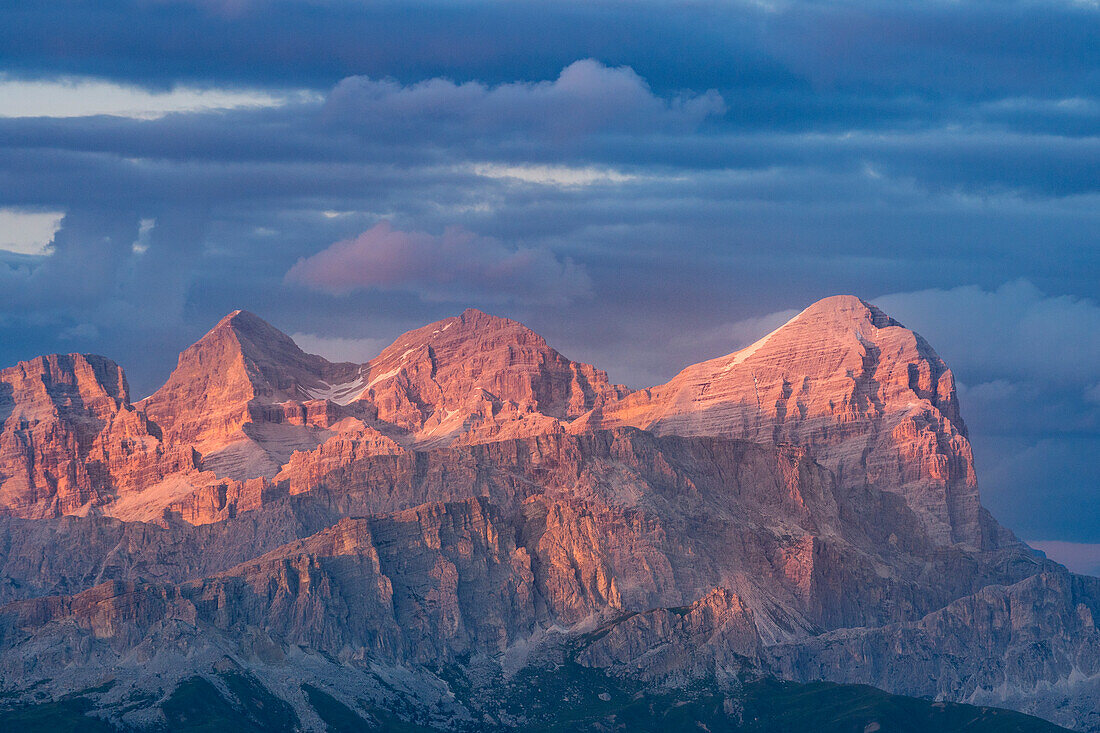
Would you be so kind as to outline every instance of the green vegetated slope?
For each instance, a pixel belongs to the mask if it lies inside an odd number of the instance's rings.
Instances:
[[[569,664],[550,670],[526,670],[498,689],[494,703],[475,704],[482,716],[459,729],[495,732],[522,730],[526,733],[621,730],[634,732],[693,731],[764,733],[813,730],[817,733],[858,733],[889,732],[1042,733],[1066,730],[1048,722],[1013,711],[896,696],[871,687],[820,682],[803,684],[764,678],[748,683],[735,694],[718,690],[718,685],[701,683],[684,690],[660,694],[644,690],[636,682],[608,676],[599,671]],[[184,733],[291,733],[302,728],[295,710],[246,673],[219,674],[222,689],[201,676],[184,681],[160,706],[169,731]],[[92,714],[95,704],[88,695],[77,695],[55,702],[0,710],[0,730],[30,733],[104,733],[121,729]],[[400,719],[363,701],[342,701],[329,692],[306,683],[301,687],[310,705],[331,732],[390,731],[397,733],[436,733],[440,728]]]

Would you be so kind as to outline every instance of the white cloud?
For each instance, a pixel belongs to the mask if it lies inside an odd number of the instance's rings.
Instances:
[[[135,254],[140,255],[148,251],[150,244],[150,235],[156,224],[156,220],[151,218],[141,219],[139,225],[139,232],[137,240],[133,242],[132,249]]]
[[[326,115],[331,121],[341,120],[377,139],[382,134],[417,135],[438,141],[445,138],[484,139],[487,134],[538,136],[558,142],[600,132],[646,132],[693,129],[707,118],[725,113],[726,104],[716,90],[670,98],[657,97],[644,79],[629,67],[608,67],[593,59],[583,59],[566,66],[555,81],[515,82],[489,86],[476,81],[457,84],[441,77],[406,86],[392,80],[377,80],[362,76],[344,78],[331,92],[326,103]]]
[[[51,117],[60,118],[108,115],[141,119],[155,119],[171,113],[282,106],[294,102],[320,101],[321,97],[311,92],[298,90],[272,91],[253,89],[209,89],[181,86],[165,91],[150,91],[143,88],[83,77],[45,80],[22,80],[0,75],[0,117]]]
[[[958,384],[960,394],[967,400],[995,401],[1012,399],[1018,392],[1019,388],[1016,384],[1003,379],[997,379],[986,382],[982,382],[972,386],[962,383]]]
[[[60,331],[58,338],[64,341],[88,341],[97,339],[100,334],[100,330],[95,324],[89,323],[80,323]]]
[[[998,100],[981,106],[989,111],[1027,112],[1038,112],[1048,114],[1056,114],[1090,116],[1100,113],[1100,104],[1095,100],[1084,97],[1071,97],[1056,99],[1047,99],[1032,97],[1015,97]]]
[[[0,208],[0,250],[31,255],[42,255],[47,253],[54,235],[60,227],[64,212],[28,212],[15,209]]]
[[[612,169],[545,165],[506,165],[487,163],[472,166],[473,172],[479,176],[497,179],[508,179],[516,181],[569,188],[600,184],[617,184],[636,180],[635,176]]]

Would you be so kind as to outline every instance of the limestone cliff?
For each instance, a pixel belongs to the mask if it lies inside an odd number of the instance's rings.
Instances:
[[[584,427],[630,424],[661,434],[733,436],[758,442],[802,444],[846,486],[868,485],[899,493],[924,520],[932,536],[941,543],[964,542],[980,548],[997,542],[998,530],[980,507],[973,457],[950,369],[923,339],[871,305],[851,296],[838,296],[817,302],[776,330],[741,351],[688,367],[666,384],[635,393],[596,412],[584,420]]]
[[[631,695],[720,683],[719,717],[736,718],[741,681],[763,675],[869,683],[900,693],[1006,705],[1086,730],[1100,730],[1095,715],[1100,587],[1033,553],[981,509],[974,463],[951,372],[925,341],[868,303],[845,295],[819,302],[745,350],[686,368],[665,385],[634,392],[611,383],[604,371],[565,358],[522,324],[473,310],[407,333],[370,362],[336,364],[301,351],[290,338],[252,314],[234,311],[185,352],[164,388],[131,406],[122,369],[100,356],[46,356],[0,371],[0,688],[12,701],[39,701],[118,684],[96,698],[105,718],[142,728],[168,724],[136,712],[133,699],[163,700],[193,677],[246,669],[277,686],[284,704],[305,712],[303,679],[346,699],[369,698],[397,716],[474,731],[491,708],[504,727],[535,719],[485,702],[541,669],[569,669],[581,678],[630,680]]]
[[[128,387],[122,369],[112,361],[96,355],[69,354],[40,357],[0,371],[0,513],[37,519],[81,512],[113,500],[120,493],[160,480],[165,474],[193,469],[193,457],[187,448],[165,446],[159,428],[129,402]]]

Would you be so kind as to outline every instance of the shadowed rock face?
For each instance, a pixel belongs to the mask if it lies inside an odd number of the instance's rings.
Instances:
[[[1046,571],[1009,586],[992,585],[921,618],[877,628],[844,629],[769,650],[780,673],[795,679],[822,679],[898,688],[901,679],[908,694],[1018,708],[1086,730],[1100,729],[1100,631],[1095,623],[1100,611],[1100,579]]]
[[[502,681],[533,665],[579,665],[665,687],[771,670],[790,678],[871,683],[897,692],[1007,705],[1088,729],[1100,729],[1094,717],[1100,588],[1035,555],[980,509],[973,462],[950,371],[923,339],[856,297],[822,300],[748,349],[687,368],[666,385],[631,393],[591,366],[568,360],[519,323],[471,310],[406,334],[367,364],[334,364],[303,352],[288,337],[250,313],[235,311],[185,352],[165,386],[138,406],[130,405],[122,370],[101,356],[47,356],[0,372],[0,605],[0,691],[59,696],[115,678],[119,691],[102,698],[109,716],[130,695],[168,694],[161,686],[231,661],[271,680],[310,679],[336,693],[342,684],[407,690],[412,711],[428,705],[449,721],[473,714],[445,690],[459,683],[491,698]]]

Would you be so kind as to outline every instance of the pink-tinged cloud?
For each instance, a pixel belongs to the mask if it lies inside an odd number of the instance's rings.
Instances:
[[[440,237],[423,232],[395,230],[389,222],[382,222],[357,237],[337,242],[314,255],[299,260],[286,274],[285,281],[336,295],[363,289],[412,292],[429,301],[464,301],[472,299],[488,302],[517,302],[561,305],[591,296],[591,281],[583,267],[566,258],[559,259],[549,251],[522,247],[510,248],[497,240],[478,236],[459,227],[448,228]]]
[[[343,122],[377,136],[393,129],[439,138],[482,137],[487,134],[537,135],[558,140],[601,132],[641,132],[693,128],[709,116],[723,114],[726,108],[723,99],[714,89],[700,95],[665,98],[655,95],[645,80],[629,67],[608,67],[590,58],[567,65],[555,81],[517,82],[490,86],[477,82],[455,83],[440,77],[408,86],[389,80],[376,80],[361,76],[345,78],[332,90],[325,107],[329,120]]]

